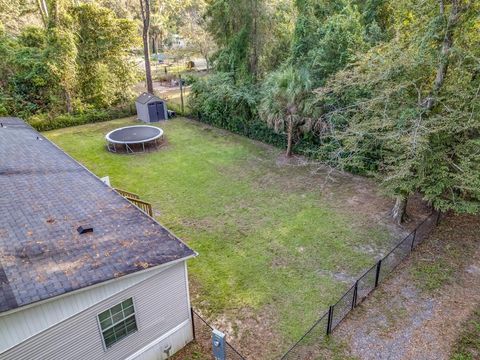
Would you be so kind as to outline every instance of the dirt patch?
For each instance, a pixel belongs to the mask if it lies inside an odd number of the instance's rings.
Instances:
[[[478,233],[480,226],[480,217],[466,216],[448,217],[407,261],[403,264],[365,301],[341,323],[333,335],[348,343],[349,352],[360,359],[378,359],[401,360],[411,359],[434,360],[447,360],[452,347],[464,322],[480,302],[480,237]],[[452,269],[450,276],[445,276],[445,269]]]
[[[243,356],[248,359],[275,359],[280,356],[279,352],[278,345],[282,343],[280,334],[276,333],[274,324],[277,320],[275,309],[272,306],[266,305],[259,312],[253,309],[245,308],[230,311],[213,319],[209,319],[206,314],[199,314],[213,327],[219,329],[226,334],[227,341]],[[210,340],[210,329],[204,324],[197,320],[196,323],[196,332],[202,339],[198,344],[193,346],[184,353],[190,356],[194,353],[201,353],[203,357],[199,357],[198,359],[210,358],[211,351]],[[177,357],[177,359],[197,359],[194,357]]]
[[[289,157],[284,154],[286,153],[282,153],[277,157],[276,161],[276,165],[279,166],[303,166],[307,165],[312,162],[303,156],[295,155]]]
[[[275,332],[277,317],[277,313],[272,306],[266,305],[259,312],[252,309],[244,308],[233,314],[235,317],[234,326],[236,329],[236,333],[231,339],[231,343],[238,348],[247,359],[273,359],[278,357],[278,344],[282,343],[282,339],[280,335]]]
[[[407,209],[408,219],[401,227],[393,221],[390,214],[394,201],[380,192],[378,185],[374,179],[364,177],[337,170],[315,161],[309,160],[301,156],[286,157],[282,152],[277,158],[275,165],[264,164],[269,167],[268,175],[258,177],[257,186],[265,188],[274,186],[279,187],[286,193],[315,190],[320,196],[322,201],[328,202],[328,207],[351,216],[355,228],[375,231],[383,227],[390,233],[391,239],[378,248],[377,244],[362,244],[366,253],[375,253],[379,258],[395,244],[406,236],[422,221],[430,214],[431,210],[418,194],[409,198]]]

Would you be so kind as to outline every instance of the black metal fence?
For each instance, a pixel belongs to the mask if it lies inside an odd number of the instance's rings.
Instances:
[[[323,344],[325,340],[325,336],[330,334],[346,316],[346,315],[366,298],[413,250],[414,248],[422,242],[439,222],[442,216],[440,212],[434,212],[422,222],[407,236],[401,241],[386,255],[362,275],[347,292],[318,319],[313,325],[281,358],[283,360],[287,359],[308,360],[318,359],[321,353]]]
[[[207,359],[214,359],[213,355],[212,342],[212,332],[214,328],[204,319],[196,312],[191,308],[194,339],[200,346],[203,350],[204,355],[209,357]],[[240,353],[240,352],[233,347],[227,340],[225,346],[225,353],[226,359],[231,360],[247,360]]]

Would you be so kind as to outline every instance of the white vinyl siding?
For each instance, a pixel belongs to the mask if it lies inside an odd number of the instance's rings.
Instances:
[[[148,346],[176,327],[180,329],[165,341],[172,345],[172,351],[176,351],[192,339],[185,266],[182,262],[166,269],[162,272],[97,304],[33,337],[5,352],[0,354],[0,360],[34,359],[39,360],[77,360],[90,359],[115,360],[124,359]],[[130,297],[134,298],[135,313],[138,330],[105,350],[97,315]],[[163,353],[156,358],[163,359]],[[174,338],[178,333],[181,338]]]
[[[16,311],[9,314],[0,314],[0,353],[55,325],[128,288],[138,284],[148,278],[165,270],[169,266],[148,270],[123,277],[115,280],[80,290],[80,291],[57,297],[45,302],[21,308]]]

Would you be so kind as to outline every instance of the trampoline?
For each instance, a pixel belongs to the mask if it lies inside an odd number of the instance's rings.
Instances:
[[[146,125],[135,125],[133,126],[129,126],[116,129],[110,132],[105,136],[107,143],[107,147],[110,152],[122,152],[131,154],[141,152],[145,152],[148,150],[157,148],[163,136],[163,130],[157,127]]]

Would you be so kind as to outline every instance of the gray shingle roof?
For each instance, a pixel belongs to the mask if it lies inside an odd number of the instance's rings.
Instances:
[[[0,118],[0,170],[0,313],[151,267],[195,255],[193,251],[159,224],[138,209],[21,120],[14,118]],[[91,225],[95,231],[80,235],[76,229],[82,225]]]
[[[160,101],[164,102],[163,101],[163,100],[156,96],[145,92],[143,93],[137,97],[136,102],[143,104]]]

